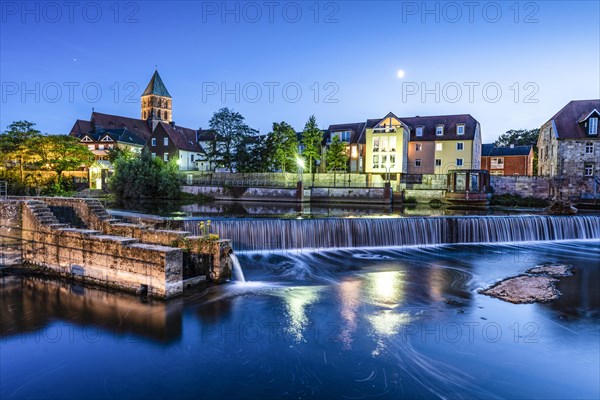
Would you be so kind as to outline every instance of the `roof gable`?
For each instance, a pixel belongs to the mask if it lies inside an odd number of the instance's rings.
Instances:
[[[164,122],[160,122],[157,126],[153,134],[155,137],[157,132],[162,132],[168,136],[179,150],[198,152],[202,152],[202,148],[197,141],[197,131],[192,129],[181,127]]]
[[[571,101],[567,104],[550,119],[544,125],[552,124],[555,136],[560,139],[573,139],[595,137],[588,135],[586,124],[587,119],[595,112],[600,109],[600,99],[594,99],[592,100],[575,100]]]

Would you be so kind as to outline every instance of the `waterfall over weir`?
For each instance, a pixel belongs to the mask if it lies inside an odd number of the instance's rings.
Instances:
[[[420,217],[398,218],[342,218],[320,219],[250,219],[212,220],[212,229],[222,237],[231,239],[235,249],[244,251],[253,250],[320,249],[352,247],[378,247],[412,245],[427,245],[451,243],[473,243],[583,239],[600,239],[600,216],[490,216],[488,217]],[[197,234],[197,220],[185,221],[184,229]]]

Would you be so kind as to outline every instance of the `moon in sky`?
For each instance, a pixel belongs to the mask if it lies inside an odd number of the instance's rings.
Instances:
[[[405,76],[405,72],[402,70],[398,70],[397,73],[397,77],[400,79],[404,77]]]

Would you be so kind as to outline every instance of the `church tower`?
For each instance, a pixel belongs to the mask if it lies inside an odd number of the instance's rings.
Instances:
[[[157,124],[162,121],[168,123],[172,121],[172,99],[163,82],[157,70],[156,70],[141,97],[141,118],[150,124],[153,131]]]

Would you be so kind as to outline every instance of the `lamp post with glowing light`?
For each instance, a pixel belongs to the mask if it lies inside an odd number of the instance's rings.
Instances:
[[[390,173],[391,165],[389,161],[387,161],[385,165],[386,169],[386,181],[389,185],[390,179]]]
[[[305,167],[305,163],[303,159],[299,156],[297,156],[296,161],[298,168],[299,175],[299,179],[297,183],[296,194],[296,198],[298,202],[302,203],[304,200],[303,176],[303,171]],[[302,211],[302,204],[300,207],[300,211]]]
[[[302,182],[303,182],[303,171],[305,167],[305,162],[301,157],[297,156],[296,158],[296,162],[299,169],[298,168],[299,176],[299,181]]]

